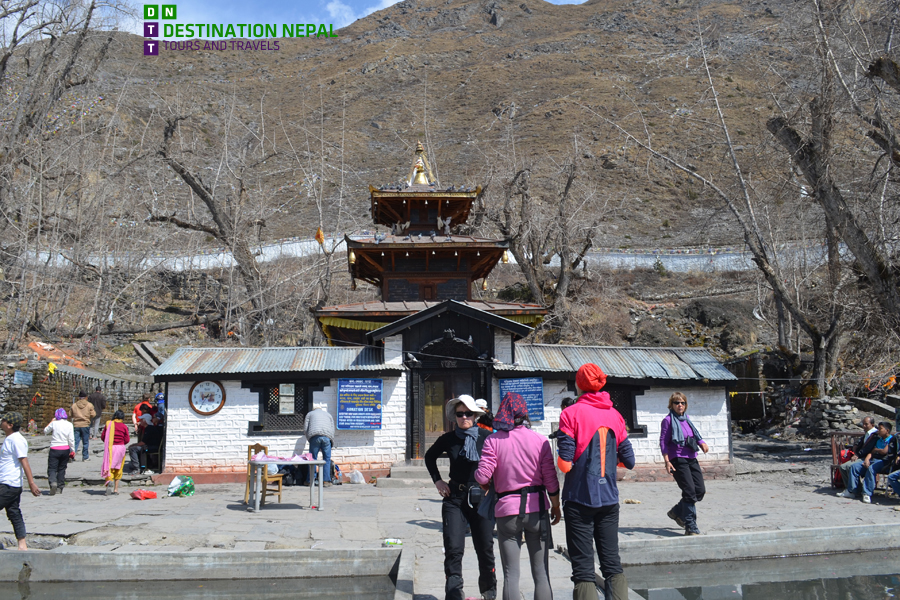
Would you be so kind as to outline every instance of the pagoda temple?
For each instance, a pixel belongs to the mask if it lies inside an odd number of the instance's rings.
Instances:
[[[492,302],[473,299],[473,286],[479,283],[486,289],[486,279],[499,261],[508,262],[508,241],[456,234],[455,229],[467,222],[474,202],[481,192],[481,187],[437,189],[422,143],[417,143],[414,162],[407,181],[394,186],[370,187],[371,212],[376,229],[372,237],[362,239],[346,236],[348,267],[355,287],[358,280],[377,286],[381,300],[319,308],[313,311],[330,345],[365,346],[367,333],[444,301],[451,300],[533,327],[546,315],[546,308],[532,304]]]

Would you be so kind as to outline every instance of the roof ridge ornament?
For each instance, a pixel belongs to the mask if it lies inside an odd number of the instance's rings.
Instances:
[[[415,153],[416,158],[409,174],[408,181],[408,185],[431,185],[435,180],[428,161],[423,145],[421,141],[417,141]]]

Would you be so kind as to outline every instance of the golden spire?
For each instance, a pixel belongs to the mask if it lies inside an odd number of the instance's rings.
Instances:
[[[434,179],[425,152],[423,144],[418,140],[415,152],[416,158],[409,174],[409,181],[410,185],[422,184],[423,185],[429,185]]]

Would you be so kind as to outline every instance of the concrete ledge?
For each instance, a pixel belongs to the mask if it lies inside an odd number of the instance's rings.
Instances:
[[[394,568],[390,574],[391,579],[396,587],[394,596],[394,600],[413,600],[414,596],[415,568],[416,555],[415,544],[404,542],[401,551]]]
[[[349,576],[389,576],[402,556],[399,548],[352,550],[271,550],[258,552],[210,551],[175,552],[167,551],[142,553],[90,552],[66,553],[8,550],[0,552],[0,581],[18,582],[20,575],[30,582],[112,581],[225,579],[262,579]],[[397,580],[412,579],[402,561]]]
[[[628,566],[775,557],[864,551],[875,548],[887,550],[900,548],[900,529],[893,523],[879,525],[849,526],[753,532],[733,534],[718,534],[635,540],[620,540],[620,552],[623,565]]]
[[[621,468],[617,469],[617,481],[647,482],[666,481],[673,481],[672,475],[666,472],[663,465],[653,466],[637,466],[632,470]],[[735,469],[734,465],[726,461],[721,462],[701,462],[700,464],[705,480],[734,478],[735,474]]]
[[[388,478],[381,478],[377,479],[376,486],[380,488],[390,488],[394,489],[401,488],[424,488],[434,486],[430,480],[418,479],[411,479],[390,477]]]

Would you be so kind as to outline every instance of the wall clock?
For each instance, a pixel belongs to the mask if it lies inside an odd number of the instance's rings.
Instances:
[[[216,381],[199,381],[192,386],[189,393],[189,399],[190,407],[198,414],[204,416],[209,416],[214,414],[221,410],[225,404],[226,396],[224,388],[220,382]]]

